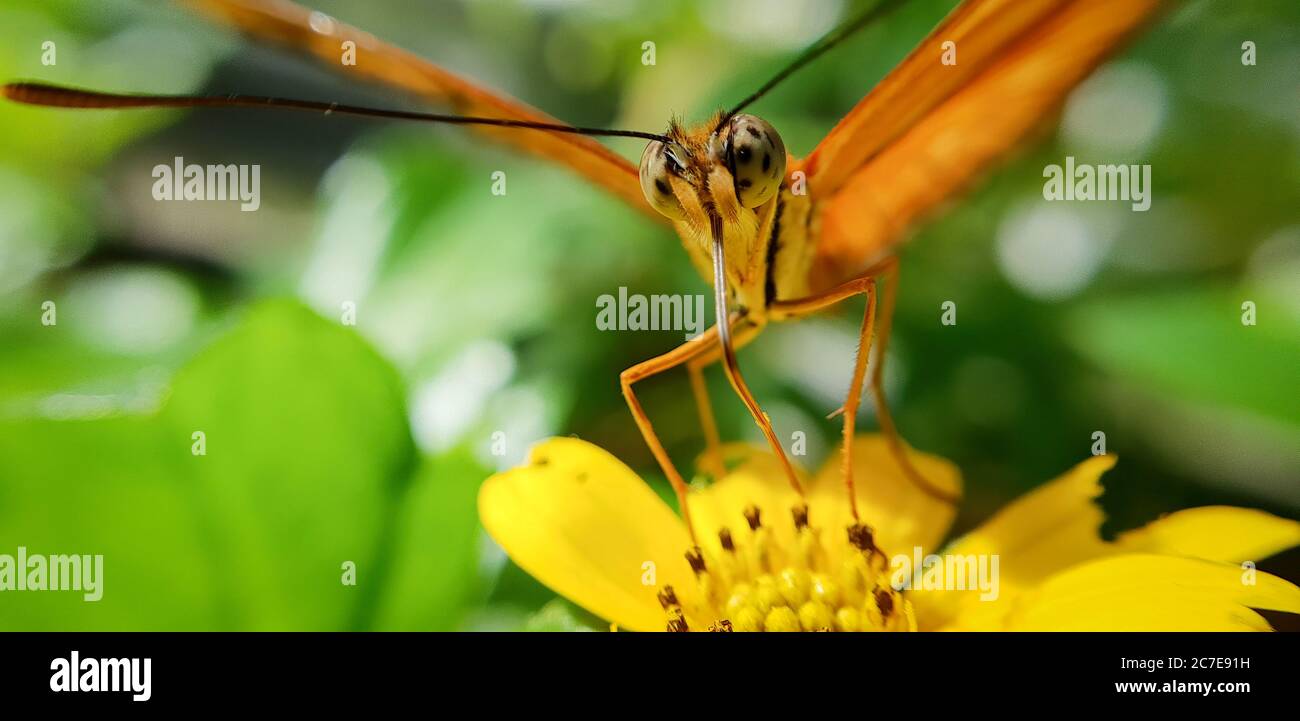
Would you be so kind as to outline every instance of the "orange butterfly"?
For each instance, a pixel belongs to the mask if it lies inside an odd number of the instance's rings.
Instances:
[[[955,9],[906,59],[865,96],[805,159],[789,156],[776,129],[759,117],[741,112],[754,99],[854,31],[902,4],[886,0],[824,39],[743,103],[688,129],[672,124],[665,135],[571,127],[515,99],[499,95],[370,35],[283,0],[185,0],[186,5],[259,39],[310,52],[335,68],[341,43],[351,40],[365,60],[348,71],[454,108],[461,116],[384,110],[273,98],[110,95],[30,83],[8,84],[4,93],[15,101],[66,107],[267,106],[465,124],[510,145],[563,165],[677,231],[691,260],[714,288],[717,323],[700,337],[621,373],[622,391],[645,440],[676,491],[688,529],[687,487],[659,440],[633,389],[638,381],[684,364],[689,371],[709,449],[704,457],[714,475],[722,476],[718,436],[701,371],[717,360],[784,467],[791,485],[802,494],[802,485],[768,419],[744,381],[735,354],[770,322],[798,318],[863,293],[867,299],[855,365],[843,412],[845,481],[855,519],[851,453],[856,413],[864,382],[869,382],[883,432],[898,463],[912,482],[938,498],[946,495],[916,471],[895,428],[882,391],[882,370],[897,286],[897,260],[891,253],[906,229],[969,183],[1056,109],[1070,90],[1158,11],[1160,0],[968,0]],[[649,138],[639,169],[591,138],[594,134]],[[866,375],[873,335],[879,344],[877,365]],[[960,63],[940,61],[946,47],[960,48]],[[885,282],[877,315],[877,284]]]

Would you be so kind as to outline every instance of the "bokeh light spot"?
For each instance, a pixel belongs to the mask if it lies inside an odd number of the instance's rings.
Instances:
[[[1137,62],[1123,62],[1105,66],[1076,89],[1068,99],[1062,120],[1061,131],[1066,147],[1072,151],[1115,162],[1135,159],[1142,156],[1159,133],[1168,109],[1167,93],[1163,79],[1148,65]]]
[[[998,265],[1009,283],[1028,296],[1044,300],[1059,300],[1073,295],[1085,287],[1099,269],[1104,256],[1103,242],[1078,210],[1060,205],[1045,206],[1040,202],[1027,204],[1009,213],[998,229],[996,244]]]
[[[147,355],[167,349],[187,336],[192,329],[199,310],[199,299],[196,291],[185,277],[164,269],[147,267],[118,267],[89,273],[73,280],[59,316],[60,321],[66,320],[88,344],[113,352],[128,355]]]

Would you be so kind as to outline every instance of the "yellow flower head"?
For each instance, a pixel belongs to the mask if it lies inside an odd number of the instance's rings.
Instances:
[[[882,437],[869,435],[855,438],[853,458],[858,518],[853,517],[835,457],[807,484],[806,498],[794,494],[775,458],[753,449],[727,477],[689,495],[694,535],[663,501],[626,466],[598,447],[573,438],[553,439],[535,447],[524,466],[488,478],[479,494],[480,515],[487,530],[518,565],[557,592],[617,626],[634,630],[707,631],[1103,630],[1270,630],[1255,608],[1300,613],[1300,588],[1246,565],[1300,543],[1300,523],[1249,509],[1209,507],[1177,512],[1107,543],[1098,537],[1103,514],[1095,505],[1101,474],[1115,464],[1112,456],[1094,457],[1001,510],[979,528],[938,552],[955,514],[954,506],[917,487],[899,470]],[[911,462],[945,496],[960,497],[960,475],[951,462],[910,451]]]

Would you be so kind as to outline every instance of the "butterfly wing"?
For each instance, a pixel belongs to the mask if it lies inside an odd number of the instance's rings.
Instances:
[[[1160,6],[1159,0],[968,0],[956,9],[833,129],[808,157],[791,169],[805,171],[809,192],[819,213],[820,233],[813,284],[820,288],[852,275],[898,242],[906,228],[967,185],[981,172],[1010,151],[1062,103],[1067,93],[1150,18]],[[955,43],[956,65],[941,64],[947,41]]]
[[[459,114],[552,123],[561,122],[522,102],[486,88],[360,30],[286,0],[183,0],[183,4],[222,24],[230,26],[257,40],[277,44],[313,55],[328,66],[341,69],[342,43],[354,41],[359,62],[346,68],[347,73],[410,93],[430,102],[452,106]],[[666,222],[644,199],[636,166],[589,137],[540,131],[508,130],[480,126],[473,129],[505,144],[532,153],[571,170],[653,218]]]

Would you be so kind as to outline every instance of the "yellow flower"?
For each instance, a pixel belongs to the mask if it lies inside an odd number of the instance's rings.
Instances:
[[[1245,508],[1207,507],[1176,512],[1106,543],[1097,533],[1104,516],[1092,501],[1100,494],[1099,476],[1115,464],[1113,456],[1094,457],[1005,507],[977,529],[945,547],[936,563],[924,561],[945,537],[956,509],[919,490],[899,472],[881,436],[855,438],[854,461],[860,523],[853,522],[835,457],[807,485],[806,499],[794,495],[774,457],[753,450],[732,474],[688,497],[698,545],[680,518],[624,464],[594,445],[572,438],[552,439],[534,448],[526,465],[488,478],[479,494],[479,511],[486,529],[519,566],[560,594],[621,628],[644,630],[1271,630],[1257,608],[1300,613],[1300,588],[1248,565],[1300,543],[1300,523]],[[912,451],[913,463],[932,482],[955,497],[961,494],[960,474],[950,462]]]

